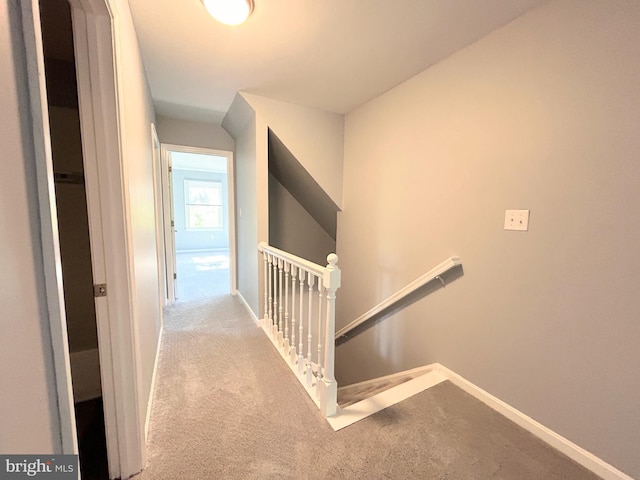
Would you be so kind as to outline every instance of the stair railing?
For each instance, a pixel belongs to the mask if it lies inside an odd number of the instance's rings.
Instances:
[[[338,257],[334,254],[328,255],[326,268],[262,242],[257,247],[263,256],[264,268],[264,313],[260,322],[262,327],[325,417],[334,416],[337,410],[337,385],[334,374],[335,360],[335,305],[336,291],[340,287],[341,273],[337,265]]]
[[[398,291],[372,308],[368,311],[336,332],[335,336],[335,340],[346,337],[348,333],[365,323],[376,317],[381,313],[393,306],[422,287],[435,280],[439,280],[444,287],[444,281],[441,275],[454,268],[461,265],[461,261],[459,257],[450,257]]]

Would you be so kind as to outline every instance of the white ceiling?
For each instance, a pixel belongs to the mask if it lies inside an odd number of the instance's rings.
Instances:
[[[234,27],[219,24],[210,17],[199,0],[129,0],[153,97],[158,113],[182,118],[220,122],[238,91],[247,91],[280,100],[339,113],[348,112],[512,20],[545,0],[255,0],[254,12],[245,24]]]

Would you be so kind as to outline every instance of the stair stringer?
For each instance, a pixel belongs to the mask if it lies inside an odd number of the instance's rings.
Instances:
[[[342,429],[395,404],[407,399],[416,394],[426,390],[448,379],[438,370],[438,364],[433,364],[409,371],[402,372],[381,378],[385,379],[393,377],[406,375],[410,372],[417,370],[424,370],[425,373],[408,381],[353,404],[343,408],[338,407],[337,414],[326,419],[335,431]],[[356,384],[360,385],[380,380],[380,378]]]

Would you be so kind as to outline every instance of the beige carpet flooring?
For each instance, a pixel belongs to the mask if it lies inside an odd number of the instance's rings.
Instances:
[[[150,427],[147,468],[136,479],[443,479],[590,480],[595,476],[448,382],[443,383],[335,433],[330,428],[261,330],[256,327],[238,300],[230,295],[216,298],[175,304],[167,308]]]

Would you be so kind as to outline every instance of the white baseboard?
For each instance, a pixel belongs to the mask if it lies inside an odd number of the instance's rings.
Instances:
[[[157,370],[161,345],[163,337],[164,325],[162,325],[160,329],[156,353],[154,362],[154,366],[152,375],[152,379],[148,401],[145,422],[144,435],[145,433],[145,442],[147,441],[153,401],[155,389],[157,374]]]
[[[256,325],[260,325],[259,319],[258,318],[242,295],[238,289],[236,294],[237,296],[245,307],[247,311],[256,324]]]
[[[100,372],[100,362],[98,349],[96,348],[80,351],[70,352],[70,360],[72,373],[72,377],[74,402],[77,403],[101,397],[102,395]]]
[[[438,372],[454,384],[466,392],[548,444],[592,472],[606,480],[634,480],[632,478],[596,456],[553,431],[511,406],[492,395],[441,364],[437,363],[435,367]]]

